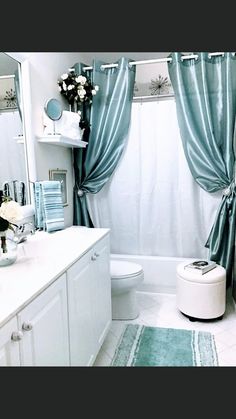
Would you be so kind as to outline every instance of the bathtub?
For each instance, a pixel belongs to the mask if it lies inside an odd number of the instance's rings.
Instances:
[[[144,281],[139,285],[137,289],[138,291],[176,294],[176,268],[179,263],[184,262],[189,263],[194,259],[192,258],[163,257],[155,256],[129,255],[119,254],[115,254],[111,253],[111,258],[118,260],[130,261],[141,265],[144,271]]]

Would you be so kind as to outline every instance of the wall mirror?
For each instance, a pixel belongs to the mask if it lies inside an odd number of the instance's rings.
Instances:
[[[29,183],[29,175],[27,157],[25,122],[25,116],[23,102],[22,77],[21,68],[21,62],[11,56],[10,53],[0,52],[0,189],[5,194],[10,196],[21,205],[27,205],[31,203],[31,199]]]

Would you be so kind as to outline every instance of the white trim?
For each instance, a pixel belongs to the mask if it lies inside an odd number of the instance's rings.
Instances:
[[[15,75],[2,75],[1,74],[0,79],[4,79],[15,78]]]
[[[142,96],[133,96],[133,99],[132,99],[134,102],[151,101],[165,99],[175,99],[175,95],[171,93],[172,94],[162,94],[158,95]]]

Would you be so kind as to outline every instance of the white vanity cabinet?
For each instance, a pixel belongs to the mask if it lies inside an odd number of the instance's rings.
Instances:
[[[21,311],[18,315],[18,329],[22,331],[23,336],[20,342],[21,365],[26,366],[69,366],[68,320],[66,285],[66,274],[64,274],[59,278]]]
[[[19,340],[22,336],[22,334],[18,332],[17,317],[15,316],[4,325],[0,330],[0,366],[20,366],[20,359]]]
[[[65,366],[69,365],[68,317],[67,306],[66,283],[66,274],[64,274],[59,278],[0,329],[0,366]]]
[[[109,237],[107,236],[101,240],[85,255],[67,270],[68,292],[69,326],[71,365],[74,366],[88,366],[92,365],[107,333],[111,323],[111,294]]]
[[[112,322],[111,303],[110,257],[109,229],[82,229],[71,227],[52,235],[36,233],[35,237],[29,238],[15,263],[1,271],[0,280],[0,366],[92,366]]]

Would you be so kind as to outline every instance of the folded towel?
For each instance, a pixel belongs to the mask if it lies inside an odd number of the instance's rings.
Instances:
[[[42,201],[41,182],[35,182],[34,185],[34,189],[35,207],[35,224],[37,228],[42,229],[43,227],[43,218]]]
[[[60,181],[43,181],[39,182],[35,182],[35,205],[36,209],[35,213],[36,227],[45,231],[49,232],[64,229],[64,210],[62,202],[62,198],[61,185]]]
[[[46,114],[46,113],[43,114],[44,134],[46,135],[54,133],[54,122],[55,124],[55,132],[56,134],[60,134],[73,139],[81,139],[82,135],[82,131],[80,127],[79,128],[80,119],[81,119],[79,114],[74,112],[67,111],[63,111],[62,116],[59,120],[55,121],[50,120],[50,119]]]

